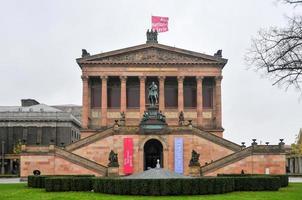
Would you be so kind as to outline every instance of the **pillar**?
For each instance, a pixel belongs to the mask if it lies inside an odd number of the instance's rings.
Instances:
[[[221,84],[222,76],[218,76],[216,77],[215,78],[215,95],[216,93],[215,101],[216,99],[215,103],[216,113],[215,112],[216,120],[216,127],[218,128],[222,128],[222,117],[221,100]]]
[[[127,105],[126,90],[126,82],[127,78],[126,76],[122,76],[120,77],[121,85],[121,96],[120,111],[122,112],[126,112]]]
[[[184,104],[183,89],[183,82],[184,78],[183,76],[179,76],[177,77],[178,81],[178,112],[184,111]]]
[[[163,112],[164,112],[165,106],[165,85],[164,87],[165,83],[165,76],[160,76],[159,79],[159,110]]]
[[[102,76],[100,77],[102,81],[102,95],[101,93],[102,97],[100,98],[102,98],[101,103],[101,125],[102,127],[106,127],[107,125],[107,81],[108,77],[106,76]]]
[[[42,142],[42,127],[37,127],[37,136],[36,143],[40,144],[41,146]]]
[[[83,129],[87,129],[88,127],[89,109],[89,86],[88,84],[89,78],[90,77],[82,75],[84,76],[81,76],[83,84],[83,89],[82,106],[82,127]]]
[[[196,76],[197,86],[197,98],[196,96],[197,100],[197,125],[198,127],[202,127],[203,123],[203,90],[202,92],[203,87],[202,82],[203,82],[203,78],[202,76],[198,76],[197,78]]]
[[[145,82],[146,78],[145,76],[141,76],[139,77],[140,81],[140,116],[142,116],[145,110]]]

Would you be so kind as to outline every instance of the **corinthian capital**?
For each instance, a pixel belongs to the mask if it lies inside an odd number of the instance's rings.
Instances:
[[[88,81],[89,77],[86,75],[82,75],[81,77],[82,81]]]

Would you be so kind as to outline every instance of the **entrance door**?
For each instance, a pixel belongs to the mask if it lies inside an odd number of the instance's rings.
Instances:
[[[157,163],[158,158],[159,159],[160,167],[163,168],[163,148],[162,143],[155,139],[151,139],[146,142],[144,146],[144,170],[146,170],[150,168],[155,168]]]

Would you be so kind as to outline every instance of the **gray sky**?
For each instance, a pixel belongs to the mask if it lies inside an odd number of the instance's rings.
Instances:
[[[252,70],[248,70],[244,60],[244,55],[251,42],[251,37],[256,35],[258,29],[273,26],[283,26],[286,22],[285,15],[291,16],[295,13],[302,13],[302,7],[294,7],[278,3],[273,0],[199,0],[171,1],[149,0],[108,1],[94,0],[71,1],[57,0],[28,0],[24,1],[6,0],[0,0],[0,105],[20,105],[20,98],[34,98],[40,102],[51,105],[58,104],[76,104],[81,105],[82,83],[80,78],[81,72],[75,61],[81,54],[81,49],[85,48],[92,54],[113,50],[145,43],[145,30],[150,27],[150,15],[169,16],[169,32],[159,34],[159,42],[165,44],[212,55],[218,49],[223,49],[223,57],[230,59],[223,71],[222,93],[223,97],[223,125],[225,129],[225,138],[229,139],[238,143],[242,141],[249,143],[253,137],[265,142],[277,143],[279,138],[285,138],[285,143],[292,143],[301,126],[301,108],[300,93],[294,90],[285,91],[272,85],[271,81]]]

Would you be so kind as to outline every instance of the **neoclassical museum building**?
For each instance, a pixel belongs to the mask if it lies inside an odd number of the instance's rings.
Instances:
[[[249,144],[237,144],[223,138],[221,90],[222,78],[222,71],[228,60],[222,57],[222,51],[218,50],[213,56],[165,45],[157,43],[157,33],[147,31],[147,43],[135,46],[103,53],[91,55],[83,48],[82,57],[75,60],[82,70],[83,96],[81,139],[63,148],[53,144],[47,145],[23,145],[21,157],[21,178],[30,175],[35,170],[40,170],[42,174],[94,174],[98,176],[114,175],[127,175],[153,168],[158,164],[163,168],[186,175],[215,176],[220,173],[232,173],[279,174],[285,173],[285,161],[284,144],[282,140],[276,145],[259,145],[255,139]],[[113,156],[119,164],[112,165]]]

